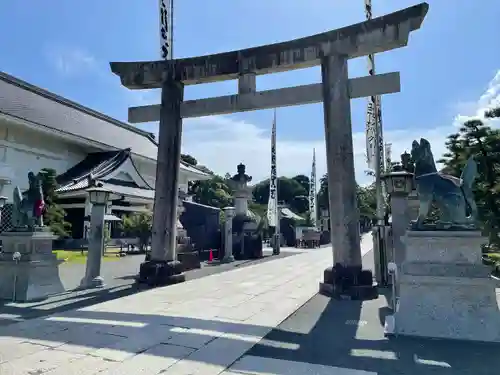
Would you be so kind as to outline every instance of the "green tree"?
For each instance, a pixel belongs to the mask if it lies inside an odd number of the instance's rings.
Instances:
[[[127,215],[122,218],[122,225],[123,231],[126,236],[135,237],[139,239],[139,245],[140,251],[145,251],[148,243],[151,236],[153,216],[151,212],[143,212],[139,213],[135,213]]]
[[[181,161],[182,161],[189,165],[193,166],[197,166],[198,162],[197,163],[197,159],[192,156],[188,154],[181,154]]]
[[[356,191],[357,203],[360,215],[361,216],[370,219],[374,219],[376,216],[376,187],[374,182],[371,185],[364,187],[357,184],[356,187]]]
[[[193,195],[193,200],[198,203],[219,208],[223,208],[232,205],[232,191],[226,180],[219,176],[215,176],[208,180],[196,181],[189,185],[189,194]]]
[[[303,187],[298,181],[293,178],[279,177],[278,180],[278,200],[289,206],[292,211],[302,214],[308,210],[307,195],[308,197],[308,190]],[[270,180],[266,179],[255,185],[252,193],[254,202],[258,204],[267,206],[269,197],[269,188]]]
[[[308,176],[304,175],[297,175],[291,178],[296,181],[301,185],[304,190],[305,191],[309,192],[310,186],[310,180]]]
[[[375,185],[373,182],[371,185],[364,187],[356,184],[356,190],[357,204],[359,211],[360,215],[369,219],[375,218],[376,214],[376,194]],[[320,182],[320,186],[318,194],[318,205],[320,209],[329,209],[328,186],[328,175],[326,174],[321,177]]]
[[[65,221],[66,213],[64,209],[56,202],[56,190],[58,185],[56,181],[57,172],[53,169],[47,168],[43,168],[40,172],[42,187],[46,208],[43,216],[45,225],[49,226],[51,230],[56,236],[63,237],[67,237],[70,235],[71,227],[71,223]]]
[[[456,134],[450,134],[446,143],[447,151],[439,162],[445,164],[444,172],[459,177],[469,157],[473,156],[478,165],[478,175],[474,189],[475,198],[478,208],[478,218],[482,226],[483,231],[489,238],[490,244],[497,248],[500,247],[500,210],[497,204],[500,198],[500,131],[492,128],[479,119],[474,119],[465,122]],[[500,111],[494,109],[485,114],[490,118],[496,116]]]
[[[328,210],[329,208],[328,187],[328,176],[329,175],[325,174],[320,178],[320,183],[319,185],[317,203],[319,208],[321,209]]]

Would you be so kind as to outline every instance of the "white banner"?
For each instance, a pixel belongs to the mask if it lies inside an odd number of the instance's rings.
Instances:
[[[375,148],[377,143],[376,140],[376,110],[375,97],[370,97],[368,100],[366,119],[366,150],[367,162],[368,168],[374,170],[376,165],[376,152]]]
[[[312,223],[316,228],[317,222],[317,210],[316,199],[317,201],[316,192],[316,166],[315,153],[315,149],[313,149],[313,156],[311,174],[309,184],[310,189],[309,190],[309,210],[310,218]]]
[[[391,166],[392,162],[392,143],[385,143],[385,153],[386,165],[387,171],[390,171]]]
[[[274,113],[274,119],[272,127],[271,142],[271,173],[270,177],[268,207],[267,213],[268,225],[271,227],[276,227],[277,224],[278,212],[277,179],[276,152],[276,110]]]
[[[173,35],[172,22],[172,5],[174,0],[159,0],[159,11],[160,15],[159,19],[160,23],[160,53],[162,59],[172,59],[172,39]]]

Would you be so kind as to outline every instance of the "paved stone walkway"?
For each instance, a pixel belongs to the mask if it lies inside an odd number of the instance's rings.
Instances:
[[[135,284],[135,277],[138,271],[140,263],[144,260],[144,255],[130,255],[114,262],[103,262],[102,272],[106,285],[103,289],[75,290],[84,274],[84,264],[69,264],[60,266],[60,276],[67,292],[51,296],[44,301],[27,303],[14,303],[7,301],[2,301],[0,305],[0,325],[6,325],[25,320],[49,315],[92,305],[134,294],[144,289],[144,286]],[[230,270],[273,260],[306,252],[312,250],[305,250],[285,247],[279,256],[273,256],[271,248],[264,248],[264,258],[259,259],[236,261],[231,263],[208,265],[204,262],[201,268],[186,272],[186,279],[191,280]]]
[[[275,327],[315,295],[325,267],[332,263],[331,248],[323,248],[293,256],[279,259],[189,281],[182,284],[150,290],[77,310],[69,311],[48,317],[34,319],[0,328],[0,375],[38,374],[57,375],[160,374],[231,374],[227,369]]]

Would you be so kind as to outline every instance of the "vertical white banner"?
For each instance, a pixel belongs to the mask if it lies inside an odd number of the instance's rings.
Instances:
[[[276,109],[274,112],[274,118],[272,127],[271,142],[271,171],[269,187],[270,191],[269,190],[268,208],[267,213],[268,225],[271,227],[276,227],[277,223],[278,215],[277,178],[276,151]]]
[[[380,163],[380,170],[385,171],[384,145],[382,128],[381,105],[380,96],[370,96],[368,102],[366,120],[366,144],[367,164],[369,169],[376,170],[376,162]],[[375,66],[374,55],[368,55],[368,65],[369,75],[371,76],[375,75]],[[367,20],[372,20],[372,11],[371,0],[365,0],[365,15]],[[379,152],[380,158],[377,162],[375,155],[376,155],[375,148],[379,146]],[[376,126],[379,130],[379,140],[376,139]]]
[[[318,226],[317,225],[317,206],[316,202],[317,198],[316,189],[316,168],[315,149],[313,149],[313,154],[311,174],[309,184],[309,212],[311,221],[314,227]]]
[[[172,59],[172,47],[173,35],[172,14],[173,0],[159,0],[159,6],[160,38],[160,53],[162,59]]]
[[[377,143],[376,140],[376,108],[376,98],[372,96],[368,100],[366,119],[366,149],[367,165],[369,169],[375,170],[376,162],[376,153],[375,148]]]
[[[386,167],[386,172],[390,172],[392,161],[392,143],[385,143],[385,149]]]

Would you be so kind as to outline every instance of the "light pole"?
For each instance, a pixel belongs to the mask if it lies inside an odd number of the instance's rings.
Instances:
[[[90,231],[87,256],[86,269],[85,275],[81,282],[80,288],[99,288],[104,286],[104,280],[100,275],[103,251],[104,247],[104,232],[106,205],[111,195],[111,191],[100,187],[93,187],[86,190],[88,191],[90,203],[92,204],[91,214]]]

